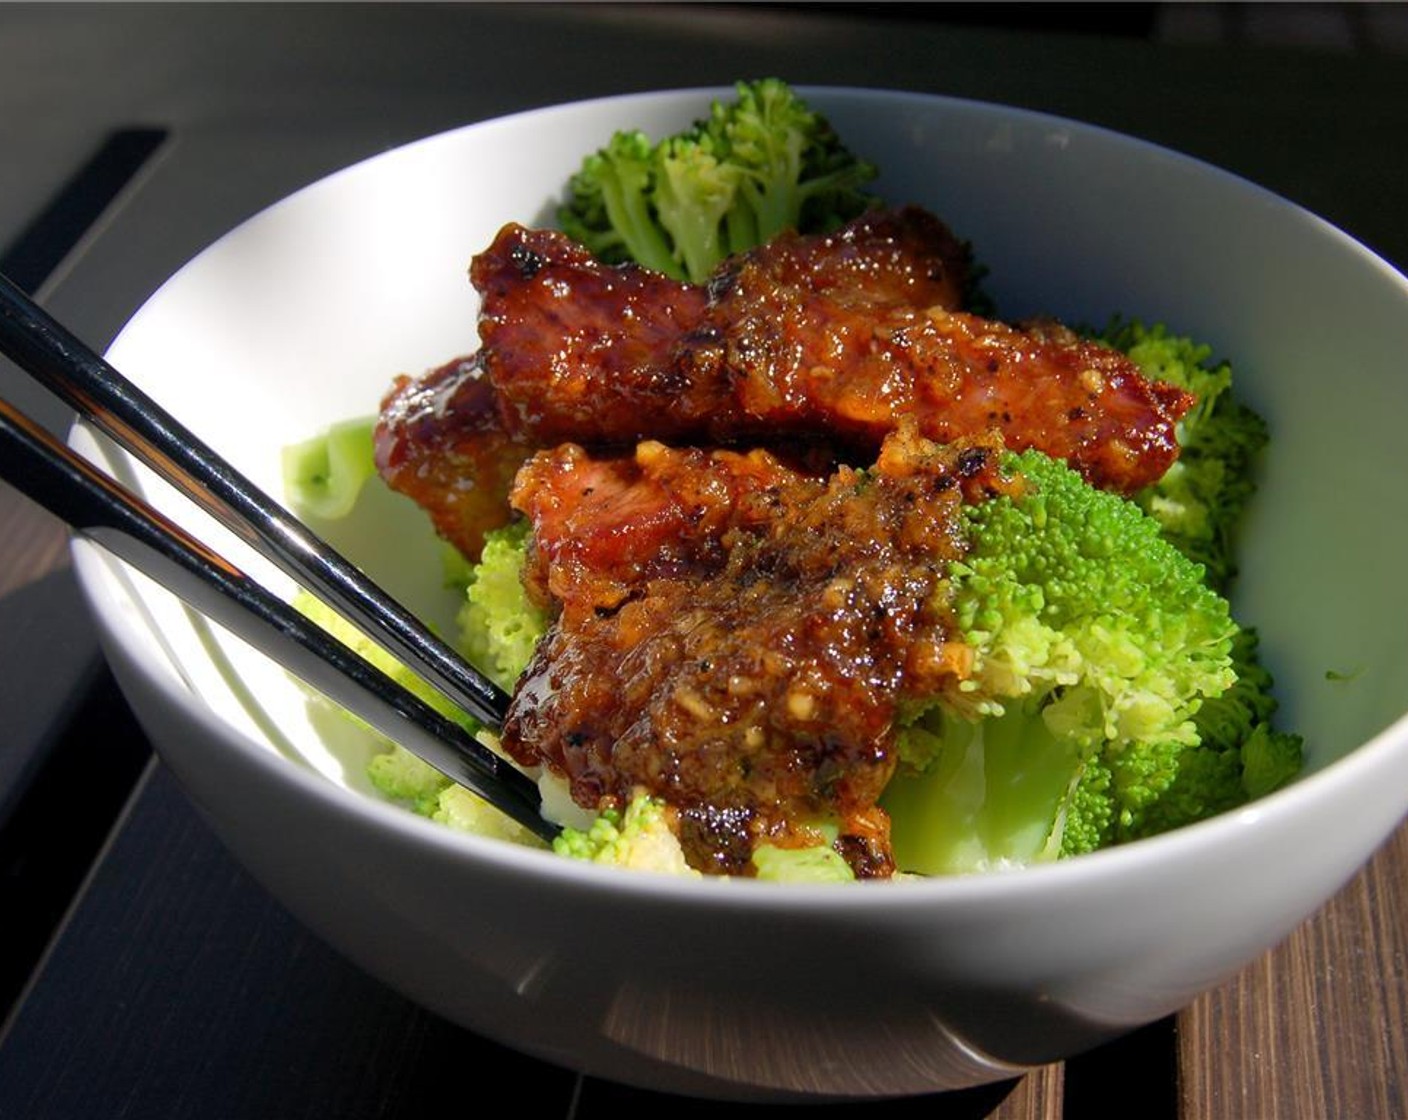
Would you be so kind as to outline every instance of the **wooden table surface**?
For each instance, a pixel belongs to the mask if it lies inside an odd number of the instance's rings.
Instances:
[[[1079,33],[1029,26],[986,27],[911,11],[753,7],[86,6],[0,5],[0,251],[7,269],[24,267],[49,308],[101,347],[169,272],[238,220],[324,172],[417,136],[515,109],[585,96],[777,73],[799,83],[886,85],[1013,103],[1099,122],[1220,163],[1322,213],[1401,266],[1408,261],[1408,62],[1390,12],[1324,7],[1354,33],[1330,45],[1258,45],[1251,15],[1228,27],[1225,8],[1121,10]],[[10,957],[0,990],[10,1014],[0,1044],[0,1118],[398,1116],[436,1106],[439,1089],[473,1068],[513,1083],[527,1112],[585,1118],[660,1110],[687,1116],[715,1106],[613,1086],[504,1051],[412,1006],[348,966],[288,917],[223,851],[147,748],[105,672],[70,574],[62,529],[0,484],[0,713],[11,733],[0,742],[0,843]],[[1402,828],[1345,889],[1285,943],[1175,1017],[1007,1086],[873,1106],[868,1111],[947,1117],[1408,1117],[1408,831]],[[65,418],[0,365],[0,393],[59,427]],[[1213,42],[1179,42],[1178,28],[1209,29]]]

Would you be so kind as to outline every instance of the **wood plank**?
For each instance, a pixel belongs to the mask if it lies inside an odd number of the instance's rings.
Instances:
[[[815,1107],[844,1116],[863,1116],[870,1120],[992,1120],[1060,1120],[1063,1114],[1063,1065],[1055,1064],[1034,1070],[1019,1080],[921,1096],[853,1101]],[[807,1108],[794,1103],[759,1103],[725,1102],[699,1097],[689,1097],[648,1090],[588,1076],[581,1079],[570,1120],[621,1120],[625,1118],[669,1116],[670,1120],[691,1120],[716,1117],[724,1110],[732,1120],[780,1120],[795,1117]]]
[[[1063,1115],[1064,1077],[1064,1065],[1057,1063],[1034,1070],[1019,1081],[1012,1091],[991,1115],[991,1120],[1060,1120]]]
[[[1178,1018],[1180,1115],[1188,1118],[1229,1117],[1372,1117],[1384,1120],[1408,1118],[1408,1053],[1402,1043],[1408,1026],[1408,826],[1406,822],[1349,885],[1287,940],[1225,986],[1199,999]]]

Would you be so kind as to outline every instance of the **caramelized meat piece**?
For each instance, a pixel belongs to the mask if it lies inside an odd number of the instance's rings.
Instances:
[[[578,445],[566,444],[534,456],[519,474],[512,496],[513,507],[527,515],[533,527],[532,552],[524,582],[538,604],[560,611],[570,625],[591,613],[612,610],[651,579],[688,577],[721,569],[725,558],[721,539],[728,530],[757,528],[789,486],[799,485],[799,475],[769,452],[676,450],[652,441],[640,444],[632,457],[596,459]]]
[[[1000,487],[994,440],[938,447],[905,431],[889,438],[875,467],[863,473],[844,467],[824,479],[792,470],[765,452],[679,451],[649,444],[632,456],[595,460],[574,446],[541,453],[524,469],[514,490],[514,504],[534,519],[534,583],[564,597],[562,610],[520,682],[504,729],[503,746],[524,765],[545,764],[568,779],[575,801],[590,808],[625,803],[641,787],[669,800],[680,813],[682,843],[691,865],[707,872],[744,874],[756,843],[800,846],[818,844],[817,821],[840,821],[837,849],[861,876],[891,873],[887,819],[875,803],[894,770],[894,720],[901,701],[953,686],[967,668],[967,647],[949,638],[941,587],[947,564],[962,553],[960,503]]]
[[[583,249],[558,234],[511,226],[474,263],[472,276],[484,295],[484,353],[501,363],[510,355],[507,394],[495,392],[477,357],[448,363],[417,380],[399,378],[383,405],[377,434],[378,466],[387,483],[430,511],[438,532],[472,559],[478,555],[484,532],[501,524],[512,474],[533,449],[563,441],[627,445],[645,438],[688,441],[704,430],[712,413],[727,406],[725,384],[697,393],[684,392],[677,352],[682,340],[702,327],[709,293],[636,267],[604,268]],[[908,302],[956,307],[967,276],[967,251],[938,220],[920,209],[876,212],[825,238],[793,239],[784,251],[758,250],[782,278],[878,305]],[[777,447],[786,437],[781,432],[767,442]]]
[[[912,420],[925,436],[942,442],[995,429],[1013,450],[1037,449],[1069,463],[1094,485],[1129,494],[1161,478],[1177,458],[1176,424],[1195,398],[1171,384],[1146,380],[1137,366],[1118,351],[1049,327],[1025,330],[959,311],[894,307],[882,310],[845,305],[802,289],[784,290],[745,269],[714,311],[730,325],[682,354],[693,378],[705,383],[726,379],[734,385],[734,414],[714,420],[715,436],[737,429],[758,434],[824,431],[854,456],[865,456],[901,421]]]
[[[383,402],[374,438],[377,470],[392,489],[405,494],[427,510],[438,533],[471,559],[479,557],[485,532],[504,525],[512,515],[506,499],[515,474],[533,449],[522,435],[509,432],[500,421],[497,397],[473,357],[449,362],[417,380],[399,377]]]
[[[509,225],[472,264],[471,279],[481,294],[480,334],[487,373],[506,403],[508,416],[541,446],[568,441],[600,446],[654,438],[673,443],[765,443],[796,438],[797,430],[770,431],[755,418],[739,414],[729,370],[717,368],[702,375],[693,350],[724,336],[727,326],[709,297],[716,289],[736,289],[740,262],[730,262],[708,288],[681,283],[637,266],[605,266],[561,233]],[[777,290],[815,292],[863,309],[910,303],[957,307],[967,278],[967,251],[937,219],[916,207],[898,211],[873,211],[831,235],[785,236],[747,256],[752,272],[767,272]],[[808,429],[807,438],[826,439],[827,431]]]
[[[429,508],[439,531],[473,559],[485,530],[495,526],[514,470],[532,449],[569,441],[591,447],[630,446],[643,439],[712,445],[795,447],[808,444],[839,459],[868,462],[887,433],[908,418],[937,441],[998,429],[1013,449],[1034,446],[1072,462],[1095,483],[1129,493],[1163,474],[1178,453],[1173,430],[1193,398],[1169,385],[1148,382],[1123,356],[1051,325],[1022,330],[956,311],[967,276],[967,250],[932,214],[910,208],[869,213],[830,235],[786,235],[726,265],[708,288],[683,284],[635,266],[606,267],[561,234],[509,225],[473,263],[470,276],[483,295],[480,355],[436,369],[418,382],[400,378],[382,409],[377,462],[389,484]]]
[[[780,287],[805,289],[848,303],[878,308],[895,305],[957,309],[962,306],[971,271],[970,250],[933,214],[917,206],[892,210],[871,210],[831,234],[803,236],[788,232],[745,255],[724,263],[709,287],[715,292],[730,285],[740,269],[745,266],[770,277]]]
[[[561,233],[509,225],[472,263],[470,277],[482,297],[479,327],[485,370],[503,400],[506,421],[541,447],[566,442],[629,444],[645,437],[677,442],[698,427],[699,410],[715,406],[706,396],[686,392],[673,354],[680,339],[699,327],[708,302],[706,290],[636,266],[605,266]]]
[[[705,291],[635,268],[603,267],[561,234],[507,226],[470,271],[484,298],[480,327],[485,369],[516,423],[541,445],[569,440],[589,445],[626,444],[648,437],[674,443],[767,445],[804,439],[835,443],[844,458],[866,462],[888,433],[910,418],[927,437],[945,440],[996,428],[1014,450],[1033,447],[1066,459],[1096,485],[1130,493],[1161,477],[1177,456],[1175,426],[1194,398],[1171,385],[1148,381],[1125,356],[1064,331],[1020,329],[953,310],[961,288],[961,247],[936,220],[910,210],[869,214],[831,236],[786,235],[728,264]]]

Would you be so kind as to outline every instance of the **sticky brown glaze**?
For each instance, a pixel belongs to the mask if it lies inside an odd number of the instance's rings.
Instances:
[[[572,443],[533,456],[519,474],[510,499],[514,508],[528,517],[534,529],[524,581],[531,597],[540,605],[561,612],[571,626],[589,614],[612,610],[652,579],[689,579],[718,571],[726,562],[725,533],[755,530],[771,516],[777,501],[800,483],[798,472],[767,451],[735,452],[725,450],[673,449],[652,440],[639,444],[632,455],[597,457]]]
[[[720,329],[709,293],[733,288],[739,262],[729,262],[708,287],[681,283],[637,266],[604,266],[563,234],[510,224],[472,264],[471,279],[483,298],[479,325],[485,369],[506,403],[509,417],[542,446],[569,441],[596,446],[653,438],[672,443],[732,443],[795,438],[797,432],[766,432],[738,412],[728,371],[712,370],[702,376],[689,356],[694,347],[715,337]],[[943,224],[923,210],[913,209],[869,213],[832,235],[786,236],[750,255],[753,270],[766,269],[783,288],[806,287],[870,308],[908,302],[957,307],[967,278],[967,251]]]
[[[399,377],[383,404],[377,435],[378,468],[390,486],[427,508],[439,533],[472,559],[478,556],[484,532],[503,523],[507,488],[515,471],[534,448],[575,440],[596,446],[633,443],[644,438],[688,441],[706,430],[715,414],[730,407],[726,381],[692,388],[681,382],[680,341],[699,331],[709,305],[708,291],[632,266],[606,268],[561,234],[510,225],[474,261],[470,276],[483,295],[482,353],[447,363],[418,379]],[[913,209],[874,212],[832,235],[786,241],[757,254],[788,283],[805,284],[877,305],[908,302],[956,306],[967,278],[967,250],[935,217]],[[501,370],[502,394],[485,375],[484,364]],[[776,447],[789,438],[779,431],[766,441]]]
[[[876,802],[894,770],[894,720],[903,700],[949,688],[967,671],[969,650],[950,636],[941,588],[948,563],[962,553],[960,504],[1001,488],[993,441],[940,447],[904,431],[888,439],[877,465],[863,473],[844,467],[825,478],[794,471],[765,453],[678,451],[656,444],[628,456],[597,460],[575,448],[544,452],[525,468],[514,491],[515,504],[534,518],[536,580],[568,597],[516,690],[503,734],[504,747],[524,765],[544,764],[567,778],[575,801],[591,809],[626,803],[639,788],[662,796],[677,809],[686,859],[705,873],[745,874],[755,845],[808,846],[818,843],[817,821],[840,821],[837,849],[862,877],[892,873],[887,820]]]
[[[698,429],[700,417],[723,402],[726,386],[694,392],[684,384],[673,353],[680,339],[698,327],[708,303],[706,290],[633,265],[605,266],[561,233],[509,224],[471,264],[470,278],[482,297],[479,327],[483,365],[502,400],[506,422],[541,447],[564,442],[629,444],[646,437],[674,442]]]
[[[834,235],[787,235],[728,263],[704,290],[641,269],[603,266],[560,234],[508,226],[470,273],[483,296],[481,335],[485,368],[514,422],[537,443],[628,444],[644,438],[708,445],[761,445],[808,440],[834,445],[842,459],[867,463],[887,434],[909,419],[927,436],[944,440],[997,428],[1013,449],[1037,448],[1068,460],[1094,484],[1129,494],[1162,476],[1177,456],[1176,425],[1194,398],[1171,385],[1149,381],[1119,352],[1045,325],[1025,330],[957,311],[963,281],[962,247],[935,218],[912,210],[869,213]]]
[[[801,287],[837,300],[877,308],[895,305],[959,309],[963,304],[971,272],[971,252],[938,217],[920,207],[871,210],[831,234],[801,235],[788,231],[751,252],[724,262],[710,284],[711,293],[727,290],[745,265],[782,287]]]
[[[375,454],[378,471],[391,488],[409,497],[427,510],[438,533],[471,560],[479,557],[485,533],[506,523],[512,514],[506,499],[514,476],[533,449],[523,435],[508,431],[502,423],[497,396],[483,375],[476,358],[460,358],[445,364],[421,378],[398,377],[383,402],[375,431]]]
[[[959,311],[899,306],[878,309],[839,301],[803,288],[783,289],[745,265],[710,312],[716,327],[683,349],[680,356],[692,379],[704,383],[727,379],[733,386],[734,414],[716,413],[715,435],[823,432],[860,462],[901,422],[911,420],[925,436],[942,442],[995,428],[1013,451],[1034,448],[1067,461],[1094,485],[1128,495],[1161,478],[1178,456],[1176,424],[1195,400],[1192,395],[1168,383],[1149,381],[1124,354],[1047,323],[1024,329]]]

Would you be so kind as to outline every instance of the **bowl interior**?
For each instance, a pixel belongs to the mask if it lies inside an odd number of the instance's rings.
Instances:
[[[1197,336],[1234,363],[1242,395],[1268,418],[1274,438],[1247,531],[1236,605],[1241,619],[1258,627],[1283,703],[1283,723],[1306,735],[1310,770],[1322,769],[1399,720],[1408,694],[1408,587],[1397,573],[1408,544],[1398,427],[1408,401],[1401,365],[1408,348],[1408,284],[1360,246],[1307,213],[1227,174],[1138,141],[1052,117],[932,97],[843,90],[808,90],[852,146],[883,169],[877,190],[891,201],[926,204],[973,244],[1004,317],[1043,313],[1097,325],[1118,312]],[[466,277],[468,261],[506,221],[548,222],[560,190],[584,152],[627,124],[657,135],[684,125],[706,109],[710,91],[684,91],[580,103],[476,125],[398,149],[321,181],[239,227],[175,275],[134,318],[110,349],[111,360],[262,486],[280,493],[280,450],[341,419],[370,414],[397,373],[414,374],[476,348],[475,297]],[[310,721],[303,694],[282,672],[139,578],[108,564],[84,567],[85,578],[107,624],[141,647],[152,671],[262,744],[353,788],[363,789],[367,743],[346,728],[334,734]],[[438,553],[417,510],[379,493],[350,522],[318,527],[394,592],[435,620],[454,608],[438,585]],[[154,501],[277,586],[284,583],[185,503],[144,480]],[[146,479],[123,460],[111,459],[118,470]]]

